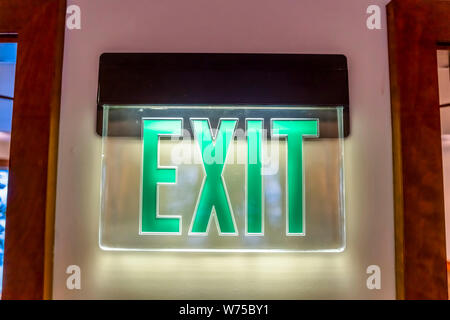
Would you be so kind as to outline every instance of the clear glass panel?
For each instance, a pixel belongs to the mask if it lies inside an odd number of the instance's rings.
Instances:
[[[342,251],[345,247],[344,194],[343,167],[343,108],[329,107],[315,108],[287,106],[271,107],[259,106],[104,106],[101,200],[100,247],[106,250],[224,251]],[[234,137],[229,144],[223,143],[226,160],[222,170],[223,183],[209,184],[212,194],[223,190],[228,194],[230,213],[235,223],[235,233],[225,236],[223,232],[226,210],[215,209],[209,217],[209,227],[207,236],[193,233],[198,218],[195,214],[208,185],[205,181],[214,175],[199,147],[199,130],[193,132],[193,121],[200,118],[208,119],[213,139],[220,136],[219,117],[223,126],[227,118],[236,120]],[[154,194],[143,192],[143,162],[151,161],[152,156],[156,156],[160,167],[176,167],[176,183],[157,185],[158,219],[179,217],[180,231],[176,234],[151,234],[142,231],[142,203]],[[254,182],[255,176],[246,176],[256,153],[262,156],[262,235],[249,235],[247,211],[251,211],[249,204],[255,199],[254,191],[249,192],[249,186]],[[157,118],[168,120],[183,119],[176,125],[182,127],[182,137],[159,137],[157,147],[152,139],[153,146],[143,141],[143,122]],[[292,121],[300,124],[317,121],[318,137],[305,134],[299,142],[303,153],[298,153],[294,143],[296,136],[276,134],[276,118],[283,124]],[[247,120],[264,120],[260,123],[262,131],[262,153],[248,147],[252,141]],[[302,180],[300,189],[295,189],[296,181],[288,180],[287,170],[294,170]],[[304,217],[302,232],[289,232]],[[143,155],[143,148],[159,148],[159,152]],[[295,203],[303,205],[303,210],[293,210]],[[298,212],[290,221],[288,212]],[[298,195],[292,201],[288,195]],[[293,157],[297,151],[298,161]]]

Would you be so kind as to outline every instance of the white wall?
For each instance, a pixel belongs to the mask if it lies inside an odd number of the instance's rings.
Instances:
[[[445,215],[447,248],[447,260],[450,260],[450,107],[445,107],[441,109],[441,120],[442,142],[443,166],[444,189],[445,207]],[[437,54],[438,68],[439,94],[440,105],[442,105],[450,103],[450,82],[449,59],[449,50],[438,50]]]
[[[438,77],[439,95],[439,99],[440,105],[450,104],[450,73],[449,64],[450,54],[448,50],[437,50],[438,72]],[[450,124],[445,124],[448,125]]]
[[[66,30],[63,75],[56,216],[54,280],[54,298],[262,298],[289,299],[312,298],[395,298],[392,153],[387,38],[384,4],[388,1],[364,0],[165,0],[77,0],[67,2],[80,5],[82,14],[82,30]],[[221,52],[338,53],[348,57],[352,134],[345,142],[346,214],[347,218],[347,248],[343,253],[265,254],[106,252],[98,248],[98,220],[100,209],[101,139],[95,133],[98,60],[102,52]],[[367,30],[366,25],[366,9],[371,3],[380,5],[382,12],[382,30]],[[82,289],[71,291],[66,288],[66,267],[72,264],[80,265],[82,273]],[[366,267],[373,264],[380,265],[382,272],[382,290],[366,289]]]

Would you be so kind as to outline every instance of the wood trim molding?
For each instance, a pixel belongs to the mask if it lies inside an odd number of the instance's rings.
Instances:
[[[447,286],[445,224],[441,135],[436,52],[439,43],[450,43],[450,0],[392,0],[387,7],[392,114],[394,175],[396,260],[397,298],[402,299],[448,299]]]
[[[58,135],[63,44],[66,4],[66,0],[0,0],[0,34],[17,34],[18,56],[16,68],[15,95],[13,110],[12,129],[9,166],[10,170],[6,224],[4,267],[2,299],[51,299],[53,255],[54,217],[56,178],[57,147]]]
[[[9,168],[9,160],[7,159],[0,159],[0,170],[4,170]]]

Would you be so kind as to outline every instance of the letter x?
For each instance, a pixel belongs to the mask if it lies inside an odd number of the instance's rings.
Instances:
[[[233,138],[235,128],[237,123],[237,119],[221,119],[219,123],[219,127],[215,138],[213,138],[210,125],[208,119],[191,119],[191,125],[201,153],[205,175],[199,197],[191,224],[189,235],[207,235],[208,233],[212,213],[215,213],[216,224],[220,235],[236,235],[238,234],[231,206],[229,200],[223,177],[223,172],[229,146]]]

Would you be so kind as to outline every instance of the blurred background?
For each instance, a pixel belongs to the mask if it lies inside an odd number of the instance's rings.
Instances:
[[[0,43],[0,295],[1,297],[3,265],[4,242],[7,194],[8,176],[9,152],[11,132],[11,128],[12,112],[14,96],[14,87],[17,47],[17,43]]]

